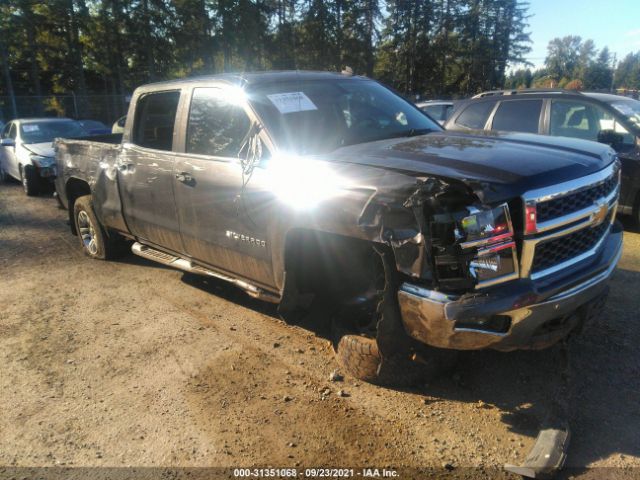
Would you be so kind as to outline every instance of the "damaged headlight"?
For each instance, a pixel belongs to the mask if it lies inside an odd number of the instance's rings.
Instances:
[[[456,229],[455,234],[464,256],[471,259],[467,262],[468,273],[476,282],[477,287],[483,287],[518,278],[519,274],[516,249],[508,206],[504,204],[492,209],[484,209],[480,210],[474,207],[467,208],[469,215],[463,217]]]

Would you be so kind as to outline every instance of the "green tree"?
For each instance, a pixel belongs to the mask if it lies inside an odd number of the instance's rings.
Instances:
[[[636,53],[630,53],[623,59],[619,63],[616,69],[614,77],[614,84],[616,88],[640,90],[640,51]]]
[[[595,62],[591,63],[584,71],[582,78],[585,89],[598,90],[608,90],[611,88],[613,76],[613,71],[610,65],[611,61],[609,50],[606,46],[600,52]]]
[[[546,69],[551,77],[558,82],[563,78],[574,78],[578,72],[580,64],[580,52],[582,44],[582,40],[580,36],[571,35],[561,38],[555,38],[550,41],[547,48],[548,52],[545,62]]]

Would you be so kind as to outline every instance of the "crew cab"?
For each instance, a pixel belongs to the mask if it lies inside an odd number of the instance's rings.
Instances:
[[[229,74],[146,85],[135,90],[122,135],[57,141],[57,190],[84,253],[95,259],[108,259],[130,244],[134,254],[184,270],[229,281],[256,298],[279,303],[279,312],[287,322],[297,322],[310,315],[331,327],[338,360],[354,376],[382,384],[404,384],[423,379],[449,364],[454,351],[490,348],[506,350],[549,347],[601,311],[611,277],[621,253],[622,230],[614,220],[618,200],[620,168],[614,150],[593,142],[519,134],[468,135],[446,132],[419,109],[376,81],[364,77],[321,72],[276,72],[235,75]]]

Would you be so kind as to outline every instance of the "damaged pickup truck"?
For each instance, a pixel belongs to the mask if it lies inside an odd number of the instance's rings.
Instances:
[[[57,191],[84,252],[91,258],[108,259],[130,246],[137,255],[190,272],[228,280],[256,298],[278,303],[281,316],[290,323],[315,318],[332,332],[338,361],[356,377],[382,384],[406,384],[421,380],[443,368],[457,349],[541,349],[558,342],[600,312],[608,290],[608,282],[621,254],[622,232],[615,220],[619,188],[620,165],[612,149],[598,143],[521,134],[488,134],[477,136],[449,133],[407,101],[372,79],[329,73],[279,72],[206,77],[147,85],[134,92],[123,135],[57,141]]]

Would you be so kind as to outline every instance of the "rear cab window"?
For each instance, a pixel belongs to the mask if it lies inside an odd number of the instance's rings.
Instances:
[[[487,120],[496,102],[488,102],[482,102],[472,103],[465,108],[460,115],[455,119],[455,124],[470,129],[484,129]]]
[[[539,130],[540,115],[543,103],[542,99],[531,99],[527,100],[513,100],[500,102],[492,121],[492,130],[529,133],[533,133],[537,134]]]
[[[168,91],[156,92],[144,94],[137,100],[134,121],[132,143],[138,146],[157,150],[171,151],[172,149],[176,115],[180,96],[180,90]]]

